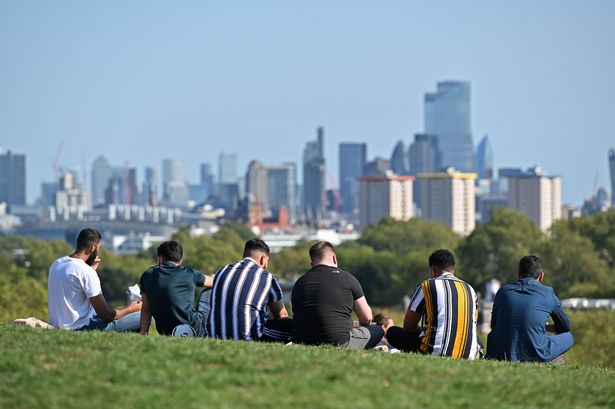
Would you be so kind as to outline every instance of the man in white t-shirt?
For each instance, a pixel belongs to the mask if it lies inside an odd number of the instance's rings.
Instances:
[[[116,309],[109,307],[102,293],[100,281],[96,270],[101,260],[97,256],[101,244],[102,236],[97,230],[87,228],[78,233],[76,251],[71,256],[64,256],[55,261],[49,269],[48,286],[48,304],[51,324],[57,328],[71,330],[137,331],[139,330],[141,302],[137,301],[122,309]]]

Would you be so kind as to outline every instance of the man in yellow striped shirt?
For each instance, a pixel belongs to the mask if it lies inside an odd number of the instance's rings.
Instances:
[[[387,341],[395,348],[408,352],[417,352],[456,359],[477,359],[480,347],[477,336],[477,297],[473,287],[454,276],[455,257],[449,250],[439,249],[429,256],[430,278],[422,282],[415,291],[404,319],[403,328],[397,327],[390,327],[386,334]]]

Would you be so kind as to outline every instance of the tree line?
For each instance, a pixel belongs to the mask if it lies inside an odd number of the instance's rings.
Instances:
[[[615,297],[615,208],[608,212],[555,223],[548,233],[543,233],[523,214],[506,209],[495,209],[490,221],[479,226],[467,237],[458,236],[442,223],[418,219],[402,222],[387,218],[365,229],[359,240],[337,246],[340,267],[353,273],[360,281],[371,305],[386,306],[398,304],[404,294],[411,294],[418,283],[428,275],[427,257],[437,248],[451,248],[458,259],[456,274],[482,292],[485,283],[494,277],[504,283],[515,280],[517,262],[523,255],[534,254],[543,258],[545,269],[545,283],[554,287],[559,297]],[[0,322],[28,316],[47,318],[47,274],[50,264],[58,257],[72,253],[72,245],[63,241],[42,241],[29,237],[9,236],[0,238]],[[248,228],[235,225],[226,225],[211,236],[192,237],[187,229],[181,229],[172,237],[181,242],[184,248],[184,263],[210,275],[223,265],[241,258],[244,241],[254,236]],[[111,303],[124,304],[126,286],[136,283],[144,270],[155,263],[155,246],[132,257],[116,255],[103,248],[100,254],[102,262],[98,270],[105,296]],[[309,269],[308,249],[312,242],[305,242],[272,255],[269,269],[280,278],[294,279]]]

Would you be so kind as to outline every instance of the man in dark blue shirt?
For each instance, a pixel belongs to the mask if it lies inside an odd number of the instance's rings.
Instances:
[[[525,256],[519,261],[518,280],[502,287],[495,296],[491,321],[492,332],[488,335],[487,348],[487,358],[503,360],[534,362],[550,362],[557,358],[571,348],[573,344],[573,338],[571,332],[571,323],[553,289],[541,283],[544,277],[542,261],[537,256]],[[553,318],[553,324],[546,324],[549,317]],[[547,334],[552,331],[556,334]]]

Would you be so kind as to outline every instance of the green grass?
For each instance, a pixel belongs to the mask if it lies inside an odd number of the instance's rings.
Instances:
[[[204,408],[355,408],[402,408],[417,407],[440,408],[540,408],[549,407],[572,408],[613,407],[615,403],[615,370],[572,365],[554,366],[489,362],[466,362],[409,354],[392,355],[373,351],[348,351],[334,348],[273,345],[241,342],[172,338],[156,336],[144,337],[133,334],[79,333],[0,325],[0,408]]]

